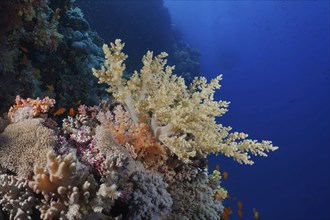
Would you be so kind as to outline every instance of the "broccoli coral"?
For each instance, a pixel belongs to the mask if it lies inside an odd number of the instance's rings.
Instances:
[[[240,163],[253,164],[248,153],[255,155],[267,156],[266,152],[273,151],[277,149],[270,141],[256,142],[258,141],[247,139],[247,134],[235,132],[230,134],[231,128],[216,123],[216,117],[219,117],[226,113],[229,102],[223,101],[215,101],[214,96],[215,90],[220,88],[219,82],[221,79],[221,75],[212,80],[208,83],[205,77],[195,78],[188,88],[185,84],[185,80],[181,77],[171,74],[175,66],[167,66],[166,53],[162,53],[154,57],[152,52],[148,51],[142,60],[143,66],[139,72],[135,71],[132,77],[128,80],[123,79],[123,74],[125,70],[125,66],[124,62],[128,56],[122,52],[124,45],[118,38],[110,47],[103,45],[103,50],[105,54],[105,63],[100,70],[93,69],[93,74],[99,79],[99,83],[107,83],[110,87],[106,90],[111,93],[119,103],[123,104],[129,113],[132,119],[136,123],[147,123],[151,128],[155,137],[174,154],[181,160],[187,163],[194,157],[200,155],[205,156],[211,153],[220,153],[232,157]]]

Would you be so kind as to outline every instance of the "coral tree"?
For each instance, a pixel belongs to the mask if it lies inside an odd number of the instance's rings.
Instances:
[[[188,163],[190,158],[194,157],[198,154],[204,156],[210,153],[222,153],[227,156],[231,156],[240,163],[252,164],[248,151],[254,155],[267,156],[266,152],[277,150],[270,141],[263,141],[260,143],[254,140],[247,139],[247,134],[235,132],[230,134],[231,128],[216,123],[216,117],[222,116],[226,112],[229,103],[224,101],[214,101],[214,94],[215,90],[220,88],[219,82],[221,79],[221,75],[214,79],[208,84],[205,77],[195,78],[191,85],[187,88],[183,78],[172,74],[174,66],[166,66],[166,53],[162,53],[155,57],[149,50],[142,60],[143,66],[139,73],[137,70],[129,80],[122,79],[125,69],[124,61],[128,56],[122,52],[124,45],[120,40],[116,40],[115,43],[111,43],[111,49],[106,45],[103,46],[106,60],[104,66],[99,70],[93,69],[93,74],[99,78],[99,83],[107,83],[110,87],[106,90],[112,93],[116,100],[125,106],[134,122],[149,124],[156,138],[180,159]]]
[[[122,51],[124,45],[117,39],[110,47],[104,44],[105,62],[100,70],[93,69],[94,75],[99,78],[99,82],[109,84],[108,90],[114,97],[113,102],[103,101],[97,106],[81,105],[61,121],[50,112],[56,101],[47,97],[43,99],[23,99],[17,96],[15,105],[11,107],[5,118],[0,118],[0,203],[1,207],[0,218],[19,219],[147,219],[151,220],[190,219],[220,219],[224,209],[222,202],[227,196],[226,190],[221,187],[221,177],[218,171],[208,174],[206,156],[211,153],[219,153],[232,157],[240,163],[252,164],[249,154],[267,156],[266,152],[278,149],[268,141],[259,142],[248,139],[245,133],[230,133],[231,128],[216,123],[216,118],[227,112],[228,102],[214,100],[214,90],[220,88],[219,82],[220,76],[208,83],[204,77],[196,78],[188,88],[185,84],[184,79],[172,74],[173,67],[166,65],[165,52],[155,57],[151,51],[143,57],[143,67],[128,80],[123,79],[125,68],[124,60],[128,57]]]

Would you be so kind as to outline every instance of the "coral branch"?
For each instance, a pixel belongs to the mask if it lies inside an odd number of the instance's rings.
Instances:
[[[215,101],[214,96],[215,90],[220,88],[221,75],[212,80],[208,83],[205,77],[195,78],[189,87],[186,86],[183,78],[172,74],[174,67],[166,65],[166,53],[162,53],[154,57],[150,51],[142,58],[143,66],[139,73],[136,70],[129,81],[122,78],[125,67],[124,61],[128,56],[122,52],[124,45],[118,38],[115,43],[111,43],[111,49],[107,45],[103,45],[106,61],[100,70],[93,69],[93,74],[99,78],[99,83],[106,83],[110,86],[107,91],[111,93],[119,103],[123,104],[130,114],[132,120],[136,123],[147,123],[151,128],[155,137],[181,160],[187,163],[194,157],[198,155],[205,156],[210,153],[221,153],[232,157],[240,163],[252,164],[248,151],[254,155],[267,156],[266,152],[277,150],[270,141],[265,141],[259,142],[248,139],[244,133],[228,133],[232,129],[216,123],[216,117],[219,117],[226,113],[229,103],[225,101]]]

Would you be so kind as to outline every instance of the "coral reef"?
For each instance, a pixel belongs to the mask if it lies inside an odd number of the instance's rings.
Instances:
[[[9,109],[4,118],[0,117],[0,212],[0,218],[19,219],[148,219],[219,219],[224,210],[222,203],[228,193],[221,185],[221,174],[216,171],[209,175],[206,156],[213,153],[229,156],[240,163],[253,164],[249,154],[267,156],[267,152],[277,150],[270,141],[257,141],[248,139],[245,133],[231,132],[231,128],[216,123],[216,118],[226,113],[229,102],[214,100],[215,90],[220,88],[221,75],[209,82],[203,77],[195,78],[188,87],[184,78],[174,75],[174,67],[167,65],[166,52],[155,56],[149,51],[143,58],[143,67],[129,78],[124,61],[128,56],[122,52],[124,44],[118,39],[110,47],[103,45],[104,58],[100,47],[102,40],[92,32],[80,9],[73,7],[73,1],[13,0],[0,3],[6,11],[0,11],[0,15],[13,15],[13,19],[4,21],[0,31],[0,39],[7,37],[0,49],[0,112]],[[198,68],[197,53],[184,43],[177,46],[176,59],[181,60],[183,66],[177,68],[189,75]],[[17,94],[23,94],[32,98],[23,99]],[[16,95],[15,104],[8,107]],[[163,1],[155,1],[156,5],[161,6]],[[103,97],[112,99],[98,102]],[[97,80],[104,85],[96,87]],[[60,108],[55,107],[55,98]],[[168,47],[172,43],[164,42]]]
[[[0,15],[1,19],[0,32],[0,100],[1,104],[0,109],[0,113],[4,113],[7,110],[15,96],[20,94],[32,98],[49,96],[49,97],[56,98],[58,106],[71,107],[83,99],[85,103],[92,104],[96,104],[98,100],[98,96],[105,96],[106,94],[103,89],[98,90],[96,80],[91,75],[89,70],[93,67],[99,68],[103,61],[101,46],[103,42],[96,33],[90,31],[89,23],[84,19],[79,8],[73,7],[70,2],[65,0],[61,1],[29,0],[24,1],[16,0],[3,0],[0,4],[1,8]]]
[[[59,18],[49,6],[48,1],[40,0],[28,0],[24,1],[16,0],[3,0],[0,4],[1,8],[0,13],[1,20],[0,31],[0,39],[1,43],[0,50],[0,102],[2,103],[0,111],[2,113],[7,109],[15,96],[19,94],[25,94],[28,96],[33,96],[39,92],[40,77],[39,72],[32,61],[36,57],[40,58],[43,53],[45,54],[56,51],[62,39],[62,35],[58,31],[57,27]]]
[[[221,186],[221,177],[219,171],[214,171],[212,175],[207,175],[206,160],[203,154],[189,158],[189,164],[169,150],[155,135],[150,125],[144,122],[134,121],[129,112],[124,109],[123,105],[105,102],[101,102],[99,106],[80,106],[75,117],[68,116],[63,119],[61,128],[57,127],[53,115],[48,113],[49,106],[55,102],[48,98],[34,100],[17,97],[16,103],[10,110],[8,114],[13,120],[6,120],[6,127],[0,135],[0,181],[0,204],[5,215],[10,219],[96,219],[108,218],[131,219],[219,219],[224,210],[222,203],[228,194]],[[30,114],[24,114],[20,111],[26,111]]]

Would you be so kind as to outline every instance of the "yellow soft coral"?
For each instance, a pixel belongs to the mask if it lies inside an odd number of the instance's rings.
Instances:
[[[135,71],[132,77],[128,80],[123,79],[123,74],[125,70],[125,66],[124,62],[127,57],[122,51],[124,45],[118,38],[115,43],[111,43],[111,49],[107,45],[103,45],[103,49],[105,54],[105,63],[100,70],[93,69],[93,74],[99,78],[99,83],[106,83],[110,86],[107,91],[111,93],[119,103],[123,104],[130,114],[133,121],[136,122],[149,124],[156,138],[181,160],[185,162],[189,162],[191,158],[199,154],[204,156],[210,153],[222,153],[227,156],[231,156],[240,163],[252,164],[248,151],[255,155],[268,156],[265,152],[277,150],[270,141],[264,141],[260,143],[256,141],[247,139],[247,135],[243,133],[228,133],[232,129],[216,123],[216,118],[226,113],[229,102],[214,100],[214,94],[215,90],[220,88],[219,82],[221,79],[221,75],[212,80],[209,84],[205,77],[196,78],[188,89],[183,78],[172,74],[174,67],[166,65],[166,53],[162,53],[155,57],[149,50],[142,60],[143,66],[140,72]]]

